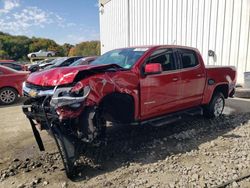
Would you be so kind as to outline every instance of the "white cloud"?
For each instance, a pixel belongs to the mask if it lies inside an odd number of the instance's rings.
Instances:
[[[63,23],[66,21],[61,17],[55,13],[47,11],[45,11],[37,7],[27,7],[19,11],[15,11],[15,13],[10,14],[12,13],[4,14],[6,15],[0,17],[0,25],[1,31],[3,31],[15,34],[21,34],[26,32],[30,27],[34,27],[34,26],[42,28],[49,24],[55,24],[61,27],[64,27],[68,25]]]
[[[0,6],[0,14],[3,13],[7,13],[13,9],[17,7],[19,7],[19,0],[2,0],[0,2],[2,1],[3,3],[3,7],[1,8]]]
[[[33,33],[34,29],[41,28],[46,28],[46,26],[55,28],[55,30],[59,30],[64,29],[64,33],[68,32],[69,34],[64,37],[60,36],[53,38],[58,42],[62,44],[66,42],[68,43],[75,44],[83,41],[90,40],[99,40],[99,32],[92,28],[89,28],[88,26],[68,21],[56,13],[50,11],[44,10],[35,6],[31,6],[25,7],[19,4],[19,0],[0,0],[0,31],[1,31],[16,35],[25,35],[32,36],[36,34]],[[3,6],[1,8],[1,1],[2,3]]]

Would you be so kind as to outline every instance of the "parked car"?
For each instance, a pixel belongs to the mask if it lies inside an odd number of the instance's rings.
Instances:
[[[64,57],[56,59],[54,63],[53,61],[53,64],[43,69],[47,70],[53,68],[61,67],[65,67],[70,65],[74,62],[81,58],[84,58],[81,56],[74,56],[70,57]]]
[[[18,71],[26,71],[26,66],[21,64],[19,64],[16,62],[12,60],[0,60],[0,65],[8,67]]]
[[[94,60],[98,58],[98,56],[90,56],[88,57],[84,57],[80,59],[79,59],[71,64],[70,66],[76,66],[83,65],[87,65],[94,61]]]
[[[39,57],[50,57],[55,56],[56,53],[53,51],[39,50],[41,51],[29,53],[27,56],[30,58]]]
[[[36,129],[36,123],[43,129],[48,130],[54,137],[63,160],[67,176],[72,177],[76,172],[74,164],[79,156],[79,150],[90,148],[92,145],[102,147],[105,142],[105,138],[106,122],[114,122],[120,125],[149,125],[160,126],[178,120],[187,116],[202,115],[211,118],[219,117],[223,112],[226,98],[233,96],[236,80],[236,71],[235,67],[205,67],[202,57],[199,51],[194,48],[170,45],[162,45],[158,46],[146,46],[126,48],[113,50],[102,55],[89,65],[74,67],[68,67],[48,70],[30,75],[23,90],[28,99],[24,102],[23,111],[31,123],[32,128],[40,150],[45,150],[39,133]]]
[[[11,104],[15,102],[18,97],[18,96],[22,96],[22,86],[23,82],[25,82],[28,76],[29,72],[19,71],[17,71],[8,67],[7,67],[0,65],[0,104]]]
[[[46,59],[30,65],[28,66],[28,70],[31,72],[35,72],[41,70],[39,69],[43,69],[48,66],[53,64],[53,61],[56,59],[51,58],[50,59]]]

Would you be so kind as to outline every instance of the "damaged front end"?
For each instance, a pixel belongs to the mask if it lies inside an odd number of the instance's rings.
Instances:
[[[83,112],[86,108],[86,99],[90,92],[90,86],[84,86],[80,81],[75,84],[63,85],[52,87],[43,87],[28,83],[23,84],[23,94],[29,98],[24,103],[22,107],[23,111],[29,120],[36,140],[40,150],[44,151],[45,149],[38,129],[43,130],[47,130],[49,133],[55,140],[62,158],[66,171],[67,176],[71,177],[75,171],[73,170],[75,161],[79,158],[79,154],[83,149],[84,145],[93,141],[96,129],[89,129],[89,127],[85,128],[82,121]]]

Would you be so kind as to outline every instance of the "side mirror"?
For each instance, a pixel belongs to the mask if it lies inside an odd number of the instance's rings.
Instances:
[[[162,72],[162,67],[160,63],[152,63],[150,64],[146,64],[144,73],[147,75],[154,74],[158,74]]]

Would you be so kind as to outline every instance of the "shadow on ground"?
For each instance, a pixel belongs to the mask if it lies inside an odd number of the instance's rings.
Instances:
[[[18,98],[16,102],[14,104],[8,105],[0,105],[0,108],[5,108],[10,107],[21,106],[25,100],[27,98],[23,97],[19,97],[21,98]]]
[[[204,118],[200,116],[192,118],[185,119],[181,121],[160,127],[144,126],[146,127],[130,127],[126,126],[122,127],[115,126],[108,130],[108,144],[101,151],[101,155],[99,159],[100,162],[94,162],[90,159],[95,159],[100,150],[94,149],[89,152],[84,154],[83,161],[78,168],[79,173],[78,176],[71,180],[76,181],[80,181],[85,179],[86,177],[91,178],[109,172],[114,171],[119,168],[129,166],[130,163],[136,163],[145,164],[154,163],[160,160],[164,160],[167,156],[189,152],[192,150],[197,150],[200,144],[211,141],[246,123],[250,120],[250,111],[249,113],[245,113],[226,115],[214,120]],[[230,136],[236,136],[235,134]]]

